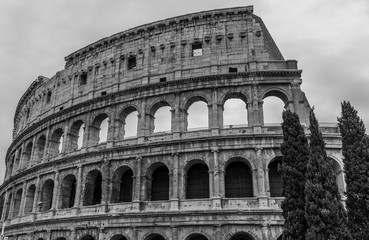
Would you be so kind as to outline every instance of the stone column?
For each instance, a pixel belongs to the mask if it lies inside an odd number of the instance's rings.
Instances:
[[[265,178],[262,154],[262,148],[260,147],[258,147],[254,150],[256,151],[257,163],[257,177],[258,181],[257,182],[259,192],[258,190],[259,209],[260,208],[264,208],[268,207],[268,200],[265,189]]]
[[[82,176],[82,165],[78,165],[77,168],[78,170],[76,182],[76,195],[74,204],[74,208],[78,209],[76,210],[76,214],[77,213],[80,206],[81,206],[82,192],[82,183],[83,185]]]
[[[213,157],[213,164],[214,168],[213,172],[214,178],[214,182],[213,195],[212,193],[213,204],[212,208],[215,209],[220,209],[222,208],[221,204],[220,189],[219,168],[219,161],[218,156],[219,151],[218,148],[214,148],[212,149]]]
[[[47,128],[45,139],[46,137],[45,146],[44,152],[43,154],[43,158],[41,159],[41,163],[45,163],[47,158],[48,158],[49,154],[48,149],[49,151],[50,135],[50,127]]]
[[[170,205],[170,210],[177,211],[179,210],[179,203],[178,192],[179,186],[178,171],[179,159],[179,155],[178,153],[174,153],[172,154],[173,158],[173,167],[172,186],[172,195],[170,200],[171,206]]]
[[[172,117],[172,126],[173,138],[176,139],[180,138],[180,132],[184,130],[181,129],[181,122],[180,105],[180,95],[177,91],[175,94],[175,102]]]
[[[57,207],[59,192],[58,193],[59,185],[59,171],[57,171],[59,170],[55,171],[54,178],[54,183],[53,194],[52,205],[51,210],[55,211],[56,207]]]
[[[178,228],[175,226],[171,226],[172,234],[171,240],[178,240]]]
[[[109,202],[108,200],[109,196],[109,192],[110,174],[110,163],[108,160],[104,160],[103,167],[102,166],[103,176],[102,191],[102,204],[105,205],[105,212],[109,211],[108,210],[108,206]]]
[[[269,226],[265,224],[262,224],[261,228],[262,232],[262,240],[267,240],[271,239],[269,228]]]
[[[24,160],[25,156],[24,157],[25,149],[25,141],[23,141],[23,143],[21,145],[21,151],[19,163],[18,170],[19,170],[23,169],[27,167],[27,165],[24,161],[26,160]]]
[[[212,134],[213,135],[219,135],[219,132],[220,128],[223,128],[223,114],[222,107],[218,108],[218,89],[214,87],[213,89],[212,87],[212,104],[210,104],[208,105],[209,109],[209,127],[211,128]],[[211,110],[211,114],[210,112]]]
[[[134,197],[132,202],[132,206],[135,211],[140,211],[141,192],[141,173],[142,161],[142,157],[138,156],[136,159],[136,168],[134,190]]]
[[[266,167],[265,172],[265,186],[266,196],[269,197],[270,197],[270,189],[269,174],[269,169],[270,168]]]
[[[118,139],[115,139],[115,129],[116,129],[115,125],[116,113],[116,108],[114,107],[110,107],[111,115],[109,118],[108,123],[108,130],[107,143],[107,147],[109,148],[114,146],[114,142]]]
[[[63,136],[64,136],[62,146],[61,152],[59,153],[64,154],[67,152],[69,140],[68,138],[69,130],[69,121],[66,121],[65,124]]]
[[[71,232],[70,236],[70,240],[76,240],[76,230],[77,229],[73,228],[71,229],[70,230],[70,234]]]
[[[32,148],[30,156],[30,158],[28,166],[32,166],[36,164],[39,161],[35,161],[37,156],[35,156],[36,150],[37,149],[36,142],[36,138],[37,137],[33,136],[32,143]]]
[[[139,111],[138,120],[137,131],[138,143],[143,143],[147,130],[147,125],[148,123],[146,121],[146,98],[142,98],[141,103],[141,108]]]

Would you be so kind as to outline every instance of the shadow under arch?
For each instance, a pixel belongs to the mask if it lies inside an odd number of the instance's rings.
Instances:
[[[133,181],[134,173],[130,166],[124,165],[119,167],[114,171],[112,181],[111,202],[113,203],[128,202],[132,202],[133,190]]]
[[[237,232],[239,233],[235,233],[229,240],[255,240],[255,238],[250,234],[246,232]]]
[[[169,180],[170,182],[169,173],[169,169],[167,165],[165,163],[161,162],[158,162],[151,164],[147,170],[146,175],[147,196],[148,200],[152,201],[165,200],[169,200],[169,186],[170,188]]]
[[[206,236],[202,233],[192,233],[188,235],[185,239],[186,240],[207,240],[212,239]]]
[[[122,234],[117,234],[113,236],[109,239],[112,240],[128,240],[128,238]]]
[[[276,97],[280,99],[284,102],[285,106],[286,108],[286,106],[290,100],[289,97],[288,93],[286,93],[283,89],[269,88],[271,89],[266,89],[262,94],[262,99],[264,99],[268,97]]]
[[[247,159],[240,157],[233,157],[227,161],[224,167],[224,174],[225,172],[224,181],[225,197],[228,198],[250,197],[254,197],[253,183],[253,173],[252,168],[250,163]]]
[[[160,234],[154,233],[155,234],[151,234],[144,238],[144,240],[168,240],[165,238]]]

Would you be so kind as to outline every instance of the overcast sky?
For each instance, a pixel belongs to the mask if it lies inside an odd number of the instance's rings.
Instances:
[[[254,5],[254,13],[262,18],[285,59],[297,59],[300,67],[303,71],[302,77],[303,81],[302,87],[311,105],[315,105],[318,121],[335,122],[340,113],[340,101],[349,99],[369,127],[369,112],[367,107],[369,100],[369,0],[348,1],[344,0],[252,0],[248,1],[230,0],[164,0],[160,1],[148,0],[39,0],[0,0],[0,126],[2,133],[0,137],[0,184],[3,180],[5,156],[6,151],[11,142],[11,136],[14,112],[19,99],[31,83],[40,75],[50,77],[64,68],[64,57],[76,50],[100,39],[142,24],[183,14],[220,8]]]

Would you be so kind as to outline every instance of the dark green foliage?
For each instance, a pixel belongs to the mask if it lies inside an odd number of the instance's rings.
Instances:
[[[305,178],[306,164],[308,160],[309,154],[308,142],[301,125],[297,114],[288,110],[283,112],[283,121],[282,126],[284,141],[281,146],[281,151],[284,157],[283,162],[281,166],[281,170],[284,200],[282,204],[283,216],[285,220],[283,238],[287,240],[305,240],[307,225],[305,218]]]
[[[347,196],[346,205],[348,213],[348,224],[349,230],[355,240],[360,240],[369,239],[369,169],[368,138],[365,132],[365,127],[363,122],[357,115],[357,111],[353,108],[349,102],[344,101],[341,105],[342,109],[341,118],[338,118],[339,126],[342,138],[342,147],[345,176],[346,176],[346,194]]]
[[[333,163],[331,159],[327,157],[325,149],[325,143],[313,110],[310,111],[310,130],[311,134],[310,141],[310,157],[307,163],[306,174],[306,183],[305,187],[306,207],[305,207],[307,226],[306,240],[328,240],[332,239],[343,240],[348,240],[352,239],[347,227],[347,216],[341,201],[341,199],[336,181],[336,177],[333,170]]]

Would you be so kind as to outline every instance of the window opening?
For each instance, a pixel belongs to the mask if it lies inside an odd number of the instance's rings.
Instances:
[[[136,62],[136,58],[134,55],[133,57],[129,57],[128,60],[127,67],[128,69],[132,69],[135,68],[137,63]]]
[[[232,99],[227,100],[224,105],[223,108],[224,108],[223,115],[223,125],[226,127],[231,127],[235,125],[243,125],[247,126],[248,123],[247,118],[247,111],[246,104],[243,100],[234,98],[230,98]]]
[[[238,71],[238,69],[237,68],[229,67],[229,73],[237,73]]]
[[[50,91],[48,91],[46,99],[46,101],[48,104],[51,100],[52,92]]]
[[[192,47],[192,56],[196,57],[198,56],[202,56],[203,54],[202,44],[200,43],[195,43],[197,44],[193,44]]]
[[[169,200],[169,172],[167,167],[165,166],[161,166],[156,169],[152,175],[152,182],[151,195],[151,199],[152,201],[163,200]]]
[[[279,159],[277,159],[272,162],[272,163],[269,164],[269,177],[270,195],[272,197],[282,197],[282,180],[281,175],[278,170],[278,166],[283,162]]]
[[[188,169],[187,176],[187,193],[186,195],[187,199],[209,198],[209,181],[208,168],[206,165],[202,164],[196,164],[192,166]]]
[[[81,73],[80,78],[80,85],[85,85],[87,82],[87,74],[88,73],[85,72]]]
[[[251,171],[249,167],[243,162],[238,161],[229,164],[226,169],[225,176],[225,196],[226,198],[249,197],[253,197],[253,187]]]
[[[166,82],[166,77],[163,77],[158,80],[161,82]]]
[[[101,96],[105,96],[107,93],[108,92],[105,91],[101,92]]]

